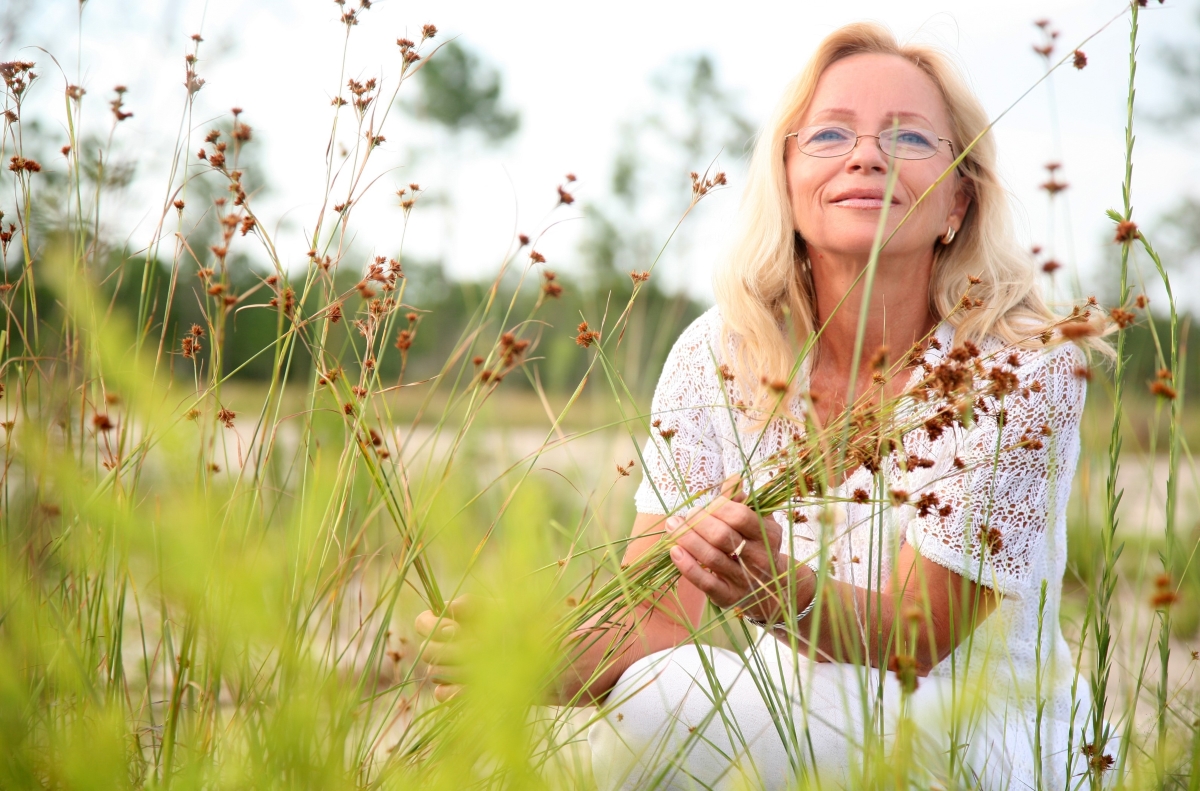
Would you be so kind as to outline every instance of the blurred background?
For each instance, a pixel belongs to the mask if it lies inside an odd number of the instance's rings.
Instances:
[[[352,174],[337,172],[330,203],[324,203],[328,146],[335,171],[351,167],[362,139],[350,122],[330,133],[334,97],[349,96],[345,80],[374,81],[371,123],[387,123],[385,137],[356,178],[354,215],[336,264],[339,289],[348,293],[378,255],[402,261],[407,278],[404,299],[422,318],[408,355],[408,382],[434,375],[452,352],[459,332],[525,233],[564,289],[541,310],[536,364],[498,393],[506,421],[543,426],[550,405],[533,396],[540,383],[557,412],[579,383],[589,361],[573,342],[581,317],[596,323],[633,290],[628,272],[652,269],[618,367],[643,411],[666,353],[681,327],[711,304],[711,275],[728,242],[750,147],[777,97],[823,36],[845,22],[869,18],[888,24],[900,38],[935,43],[954,55],[992,117],[1006,113],[994,129],[1019,235],[1059,303],[1094,294],[1110,306],[1115,299],[1119,249],[1104,210],[1121,206],[1129,30],[1121,0],[1017,0],[1002,5],[923,2],[834,4],[609,3],[600,9],[546,2],[507,4],[454,0],[368,3],[207,0],[99,2],[8,0],[0,10],[0,59],[36,60],[40,79],[25,97],[20,129],[25,151],[44,164],[30,217],[45,240],[66,220],[63,91],[70,84],[84,89],[80,155],[102,207],[97,235],[115,308],[136,315],[141,261],[158,256],[154,301],[165,304],[171,265],[159,224],[167,206],[175,151],[188,169],[181,233],[201,258],[220,234],[211,204],[227,187],[195,153],[210,129],[230,130],[234,106],[254,132],[239,156],[256,213],[273,234],[280,259],[298,277],[308,264],[309,240],[323,210],[327,226]],[[1141,24],[1134,219],[1151,232],[1171,275],[1182,314],[1200,309],[1195,271],[1200,253],[1200,1],[1150,0]],[[271,373],[277,321],[261,282],[271,269],[261,247],[235,236],[226,263],[241,301],[222,340],[226,367],[249,405]],[[1143,386],[1155,376],[1154,339],[1142,323],[1131,332],[1131,405],[1145,413],[1130,424],[1143,451],[1156,433],[1156,401]],[[205,321],[198,261],[185,254],[167,338]],[[394,93],[401,60],[398,38],[420,39],[424,24],[437,25],[437,52]],[[577,429],[616,422],[609,396],[592,386],[566,420]],[[691,172],[727,172],[730,186],[713,192],[674,230],[689,201]],[[1165,294],[1148,260],[1134,252],[1131,280],[1161,317]],[[191,114],[185,114],[185,56],[195,50],[199,87]],[[414,417],[425,407],[417,388],[397,397],[398,420]],[[537,295],[518,287],[516,267],[501,286],[527,309]],[[333,329],[348,370],[356,368],[346,322]],[[312,374],[303,345],[291,367],[293,384]],[[1097,446],[1104,445],[1108,410],[1092,410]],[[379,361],[384,375],[395,376],[401,363],[393,352]],[[341,15],[352,8],[356,15],[349,47]],[[0,209],[11,216],[15,192],[2,191]],[[1186,344],[1191,369],[1200,363],[1200,344]],[[191,378],[192,366],[174,353],[176,373]],[[1063,56],[1068,64],[1037,84]],[[410,211],[400,208],[420,185]],[[1071,64],[1077,47],[1087,66]],[[53,295],[37,299],[53,312]]]
[[[732,184],[689,219],[655,274],[655,286],[705,304],[711,299],[710,274],[728,236],[751,140],[782,89],[826,32],[855,19],[882,20],[901,37],[935,43],[955,54],[989,112],[999,114],[1045,73],[1048,60],[1034,49],[1052,42],[1055,62],[1125,8],[1118,0],[1022,0],[1002,4],[858,3],[606,3],[602,10],[557,2],[381,1],[362,14],[344,65],[348,77],[388,81],[398,65],[397,37],[418,38],[423,23],[437,24],[444,50],[401,94],[382,149],[374,155],[377,182],[357,210],[355,244],[364,263],[371,254],[395,255],[402,241],[407,258],[430,266],[429,296],[436,295],[440,281],[490,279],[516,233],[530,233],[557,203],[556,187],[568,172],[578,177],[569,211],[561,212],[539,247],[557,270],[588,285],[648,265],[688,200],[688,171],[721,168]],[[82,85],[94,135],[107,133],[112,86],[125,85],[126,112],[108,171],[125,185],[119,204],[108,206],[109,237],[134,250],[147,246],[165,186],[167,162],[183,124],[198,133],[230,122],[229,108],[239,106],[255,134],[246,169],[260,189],[258,212],[278,222],[286,258],[301,267],[323,187],[330,100],[340,91],[342,7],[332,2],[206,0],[91,2],[8,0],[0,14],[0,58],[40,60],[45,81],[25,112],[61,118],[61,81]],[[1063,68],[1022,100],[995,129],[1022,239],[1062,266],[1055,280],[1093,294],[1109,289],[1110,227],[1103,210],[1120,204],[1128,25],[1117,21],[1083,45],[1086,69]],[[1153,1],[1145,18],[1139,81],[1138,172],[1134,193],[1136,219],[1157,234],[1182,286],[1196,254],[1200,167],[1195,122],[1200,113],[1200,5],[1192,0]],[[180,119],[185,56],[193,33],[203,36],[197,72],[204,81],[193,118]],[[405,233],[393,192],[414,181],[426,190]],[[1061,163],[1055,178],[1066,186],[1050,209],[1046,163]],[[46,120],[44,148],[55,153],[66,131]],[[54,54],[58,65],[50,66],[36,46]],[[1192,309],[1200,298],[1180,288]]]

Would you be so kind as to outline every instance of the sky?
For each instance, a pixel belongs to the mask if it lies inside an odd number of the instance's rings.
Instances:
[[[452,273],[477,278],[494,273],[516,233],[547,231],[538,248],[565,272],[579,265],[583,228],[579,206],[605,198],[620,126],[653,108],[652,76],[682,57],[706,54],[741,112],[757,124],[767,117],[777,97],[823,36],[848,21],[873,20],[886,24],[902,38],[937,44],[955,56],[990,115],[998,116],[1044,74],[1043,62],[1031,49],[1040,40],[1033,20],[1046,17],[1060,33],[1058,53],[1065,53],[1123,11],[1121,0],[1011,0],[1006,3],[860,0],[854,3],[611,0],[605,3],[376,0],[352,32],[342,65],[344,30],[336,3],[323,0],[89,0],[79,18],[77,0],[8,0],[25,21],[18,35],[0,42],[0,58],[36,60],[45,79],[30,98],[30,111],[51,120],[49,128],[60,137],[63,78],[38,46],[53,54],[71,82],[86,87],[84,126],[106,136],[112,85],[126,85],[126,108],[135,114],[115,132],[116,146],[138,163],[137,179],[109,219],[108,228],[137,248],[148,244],[167,188],[169,160],[184,109],[183,60],[194,32],[204,36],[198,69],[206,84],[196,96],[192,150],[208,128],[238,105],[255,131],[269,189],[256,209],[278,233],[284,261],[302,265],[323,193],[332,99],[346,78],[381,77],[389,94],[399,67],[396,37],[418,38],[423,23],[437,24],[439,42],[455,37],[501,71],[506,102],[522,114],[519,136],[494,150],[469,137],[455,146],[432,145],[430,135],[401,112],[390,117],[370,175],[377,180],[355,213],[353,249],[364,257],[403,250],[416,257],[444,256]],[[1077,265],[1090,286],[1112,234],[1104,210],[1120,206],[1129,28],[1123,16],[1082,46],[1089,63],[1081,72],[1068,65],[1024,98],[996,126],[1002,175],[1013,196],[1017,230],[1024,243],[1042,245],[1064,263]],[[1170,105],[1171,89],[1159,54],[1165,42],[1200,39],[1196,1],[1153,3],[1142,15],[1134,216],[1147,228],[1186,195],[1200,197],[1197,137],[1152,124],[1147,116]],[[711,152],[731,174],[731,187],[714,195],[681,229],[677,254],[665,260],[661,274],[667,284],[709,299],[711,272],[728,240],[739,194],[737,153]],[[431,192],[448,191],[457,197],[453,220],[419,204],[406,228],[393,192],[418,177]],[[1051,223],[1041,185],[1047,161],[1062,162],[1059,179],[1068,183],[1062,214]],[[575,174],[576,205],[556,208],[558,186],[567,172]],[[1181,272],[1184,294],[1192,276]]]

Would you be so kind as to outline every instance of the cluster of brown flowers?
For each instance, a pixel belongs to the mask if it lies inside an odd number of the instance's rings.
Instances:
[[[2,223],[0,223],[0,255],[6,255],[9,246],[17,230],[17,226],[13,223],[10,223],[5,231]],[[3,211],[0,211],[0,221],[4,216]]]
[[[1065,182],[1058,181],[1056,173],[1061,167],[1061,164],[1057,162],[1050,162],[1044,166],[1048,172],[1049,176],[1047,181],[1039,186],[1044,190],[1052,197],[1067,189],[1069,185]]]
[[[563,292],[563,287],[557,280],[557,276],[555,272],[551,270],[545,270],[542,274],[543,277],[542,292],[547,298],[559,298]]]
[[[234,426],[234,421],[237,413],[224,407],[218,411],[217,417],[218,421],[222,423],[225,428],[232,429]]]
[[[8,167],[9,171],[18,172],[37,173],[41,171],[41,165],[35,159],[18,156],[11,156]]]
[[[578,325],[577,329],[576,344],[587,349],[593,342],[599,341],[601,332],[590,329],[587,321],[583,321]]]
[[[717,187],[727,185],[727,179],[724,172],[717,172],[713,177],[702,177],[694,171],[689,174],[691,180],[693,200],[697,199],[706,195]]]
[[[399,331],[394,345],[401,353],[402,357],[406,357],[407,353],[411,347],[416,334],[419,317],[416,312],[407,312],[406,317],[409,326]]]
[[[0,62],[0,77],[14,97],[19,99],[31,82],[37,78],[37,74],[32,71],[35,65],[33,62],[19,61]]]
[[[410,183],[407,188],[401,188],[395,193],[400,200],[400,205],[405,214],[408,214],[414,206],[421,189],[419,183]]]
[[[499,341],[498,360],[494,369],[484,369],[479,374],[481,382],[499,383],[512,370],[521,364],[527,351],[530,347],[532,342],[528,339],[517,337],[514,332],[510,331],[502,334]],[[472,362],[477,366],[482,365],[485,360],[482,356],[476,356]]]
[[[288,285],[281,290],[276,290],[276,296],[272,297],[267,304],[270,307],[278,307],[282,306],[285,316],[289,318],[293,318],[296,301],[295,290]],[[340,306],[335,305],[331,312],[331,320],[336,322],[341,316]],[[270,286],[273,287],[278,283],[278,279],[273,276],[264,281]],[[333,319],[332,312],[335,308],[338,314],[337,319]]]
[[[372,5],[372,0],[361,0],[358,9],[345,9],[346,0],[334,0],[334,3],[343,9],[340,20],[348,28],[358,24],[360,14],[370,9]]]
[[[205,143],[213,146],[213,152],[207,152],[202,145],[197,154],[197,158],[208,163],[212,167],[216,169],[224,169],[226,160],[225,153],[228,147],[226,143],[220,140],[222,133],[218,130],[214,129],[209,131],[205,138]]]
[[[1169,369],[1164,368],[1157,371],[1156,377],[1149,385],[1149,389],[1151,393],[1158,397],[1173,401],[1177,396],[1177,390],[1172,386],[1173,376]]]
[[[371,450],[381,459],[385,459],[390,458],[390,452],[386,446],[380,433],[373,428],[367,427],[364,433],[359,440],[361,447],[365,450]]]
[[[403,68],[407,69],[411,64],[415,63],[421,59],[420,55],[416,50],[417,44],[407,38],[398,38],[396,43],[400,50],[403,61]],[[422,29],[422,35],[421,42],[434,38],[437,34],[438,30],[436,26],[431,24],[425,24]]]
[[[1104,753],[1093,744],[1084,744],[1081,748],[1081,752],[1088,760],[1088,765],[1091,770],[1097,773],[1101,773],[1111,770],[1115,764],[1115,760],[1111,755]],[[1139,4],[1145,5],[1143,0],[1138,0]]]
[[[1043,36],[1042,43],[1033,45],[1034,52],[1049,62],[1054,50],[1056,41],[1060,35],[1059,31],[1051,28],[1051,23],[1049,19],[1042,18],[1035,21],[1035,24],[1041,32]]]
[[[1062,268],[1062,264],[1053,258],[1047,258],[1041,265],[1042,272],[1049,275],[1053,275],[1058,269]],[[1039,245],[1033,245],[1031,249],[1032,254],[1036,261],[1044,249]]]
[[[629,477],[632,469],[636,466],[635,461],[631,459],[625,466],[617,464],[616,467],[619,477]]]
[[[1124,220],[1117,223],[1114,241],[1118,243],[1126,244],[1140,238],[1141,234],[1136,223],[1131,220]]]
[[[374,100],[372,93],[377,88],[377,82],[375,78],[369,78],[364,82],[360,82],[352,78],[348,80],[348,88],[353,96],[352,103],[359,115],[363,114]]]
[[[1151,606],[1157,609],[1164,609],[1168,608],[1179,600],[1179,596],[1174,588],[1174,584],[1171,575],[1165,572],[1158,575],[1155,579],[1155,591],[1152,595],[1150,600]]]
[[[117,96],[109,102],[110,107],[116,122],[121,122],[133,116],[132,112],[124,110],[124,95],[128,89],[123,85],[118,85],[113,89]],[[77,89],[80,99],[84,93],[83,89],[76,86],[70,86]],[[70,94],[70,87],[67,92]]]
[[[569,172],[565,177],[565,184],[557,186],[559,205],[569,205],[574,203],[575,199],[573,195],[566,190],[565,186],[576,181],[576,176]]]
[[[190,53],[185,56],[185,61],[186,67],[184,84],[190,96],[201,90],[205,83],[204,78],[199,78],[195,69],[197,58],[195,54]],[[193,40],[199,43],[202,39],[197,35],[193,35]]]
[[[198,324],[193,324],[188,334],[183,337],[181,341],[181,350],[182,356],[186,359],[192,359],[202,351],[202,345],[200,341],[205,335],[205,331],[203,327]]]
[[[250,126],[240,121],[239,117],[243,111],[240,107],[235,107],[230,110],[234,117],[234,122],[231,134],[232,138],[239,144],[249,142],[252,138],[252,130]]]

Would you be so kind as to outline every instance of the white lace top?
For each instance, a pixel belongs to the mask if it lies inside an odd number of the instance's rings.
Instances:
[[[1079,451],[1079,427],[1086,385],[1079,373],[1084,357],[1071,343],[1040,350],[1021,350],[1012,362],[1007,349],[992,362],[1016,374],[1019,386],[986,414],[979,410],[972,428],[948,428],[935,440],[922,430],[909,433],[904,449],[934,463],[908,472],[885,459],[881,473],[887,489],[879,493],[873,473],[859,466],[831,495],[848,498],[857,489],[864,489],[872,502],[806,506],[775,516],[785,528],[785,550],[801,561],[816,557],[821,507],[835,537],[829,549],[831,577],[868,589],[887,589],[892,560],[905,542],[913,544],[921,556],[1005,595],[1000,605],[931,675],[986,676],[988,688],[1008,687],[1020,709],[1031,713],[1037,670],[1040,587],[1045,580],[1047,589],[1042,621],[1042,693],[1047,702],[1044,718],[1071,719],[1071,656],[1058,624],[1061,586],[1066,560],[1066,507]],[[651,416],[658,422],[643,450],[644,477],[634,499],[639,513],[663,514],[704,502],[728,475],[764,465],[765,459],[789,444],[802,421],[773,421],[759,434],[730,405],[740,398],[737,379],[722,384],[721,365],[731,350],[723,345],[720,313],[713,307],[683,332],[669,355],[654,395]],[[954,345],[953,328],[945,322],[937,328],[938,349],[932,346],[913,375],[913,384]],[[894,488],[908,492],[911,505],[881,506]],[[996,353],[1003,345],[991,340],[979,345],[984,356]],[[1000,452],[1035,434],[1042,443]],[[793,414],[803,414],[803,400],[793,393],[790,405]],[[1006,409],[1001,429],[995,407]],[[1075,731],[1084,722],[1077,712]]]

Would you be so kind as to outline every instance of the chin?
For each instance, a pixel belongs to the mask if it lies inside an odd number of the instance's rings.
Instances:
[[[857,233],[829,240],[823,248],[836,255],[853,256],[860,255],[865,256],[870,254],[875,240],[875,231],[872,227],[869,233]]]

